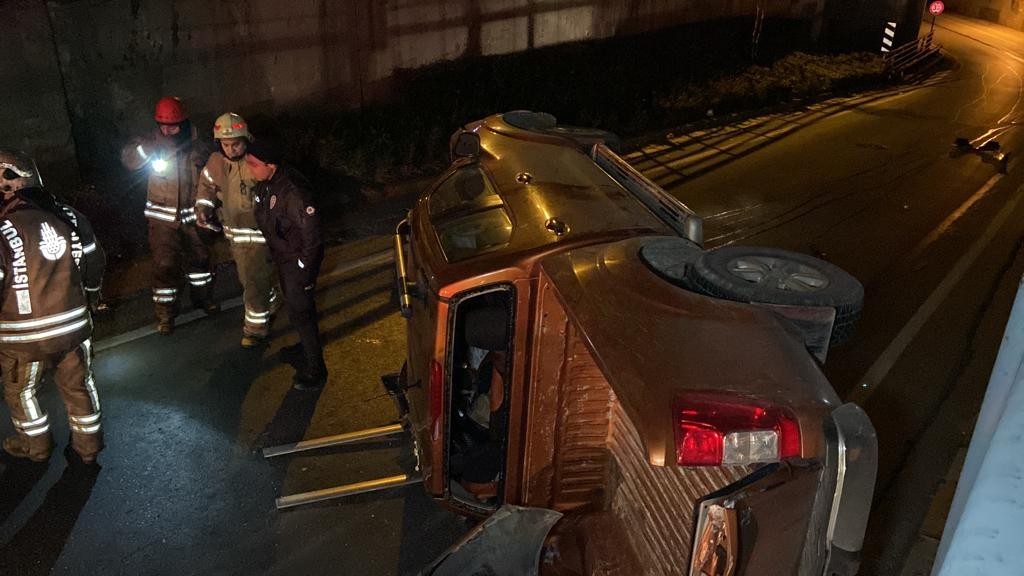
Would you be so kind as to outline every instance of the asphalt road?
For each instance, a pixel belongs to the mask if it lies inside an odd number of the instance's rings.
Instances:
[[[880,460],[875,508],[869,526],[862,574],[898,575],[920,532],[937,538],[945,509],[932,503],[952,493],[943,480],[966,447],[1022,271],[1021,240],[1024,236],[1023,167],[1011,161],[1007,175],[998,174],[990,156],[972,154],[950,157],[952,139],[965,136],[977,146],[995,138],[1010,154],[1024,153],[1024,34],[979,21],[943,15],[935,35],[953,61],[952,66],[910,86],[756,118],[730,126],[666,139],[630,156],[629,160],[705,217],[706,245],[745,244],[775,246],[820,256],[853,273],[866,287],[865,307],[857,338],[832,352],[824,370],[843,397],[864,405],[879,432]]]
[[[1010,151],[1024,151],[1022,87],[1024,35],[950,16],[942,18],[936,36],[956,62],[952,68],[906,88],[833,101],[702,132],[670,137],[630,157],[631,161],[706,217],[708,247],[736,243],[777,246],[817,254],[849,270],[866,285],[866,303],[858,337],[830,355],[825,372],[843,396],[863,402],[880,433],[881,459],[876,505],[869,528],[864,574],[898,574],[956,457],[966,444],[1024,262],[1019,256],[1024,229],[1024,209],[1019,205],[1024,171],[1017,163],[1003,176],[979,155],[950,158],[950,142],[958,135],[980,142],[994,135]],[[373,237],[333,249],[318,293],[332,379],[322,393],[299,393],[290,388],[291,368],[277,363],[276,350],[294,341],[281,318],[267,348],[247,352],[237,346],[242,317],[239,307],[191,322],[166,339],[143,331],[121,340],[107,340],[95,366],[102,397],[108,445],[98,476],[72,474],[59,456],[39,467],[0,462],[0,574],[413,574],[465,531],[467,523],[435,506],[417,486],[283,511],[274,509],[275,496],[408,471],[414,463],[399,440],[264,461],[260,448],[385,424],[395,416],[376,376],[398,369],[404,349],[403,322],[394,311],[391,266],[378,260],[353,269],[345,265],[388,248],[387,237]],[[63,413],[51,386],[42,395],[54,415]],[[67,427],[55,417],[58,445],[66,441]],[[3,419],[0,434],[10,433],[11,424]]]
[[[404,353],[404,326],[392,300],[393,273],[390,261],[370,257],[389,245],[382,237],[332,249],[317,291],[331,380],[321,393],[292,390],[292,368],[277,361],[276,350],[297,340],[279,317],[267,348],[246,351],[238,346],[242,322],[240,307],[186,324],[168,338],[142,331],[118,340],[100,341],[95,370],[100,389],[108,448],[101,455],[102,470],[95,476],[76,475],[57,454],[48,465],[0,463],[0,575],[32,574],[346,574],[389,575],[414,573],[446,548],[468,527],[463,520],[437,507],[418,485],[277,512],[273,501],[280,496],[414,470],[414,461],[402,442],[393,440],[265,460],[261,448],[386,424],[395,420],[395,411],[376,376],[399,369]],[[53,389],[48,386],[43,395],[47,407],[55,416],[63,413]],[[58,416],[55,434],[60,447],[66,441],[67,429]],[[10,433],[10,422],[5,418],[0,431]]]

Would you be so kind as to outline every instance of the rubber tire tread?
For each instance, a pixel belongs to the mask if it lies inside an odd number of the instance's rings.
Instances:
[[[728,246],[704,252],[688,270],[688,278],[697,291],[710,296],[734,301],[786,305],[819,306],[835,308],[835,318],[830,339],[830,347],[849,340],[854,334],[855,325],[862,311],[864,294],[863,287],[858,280],[838,266],[809,255],[775,248],[738,246]],[[817,268],[829,278],[829,286],[825,291],[812,293],[774,290],[733,277],[726,267],[728,262],[742,255],[759,256],[793,260],[799,263]]]

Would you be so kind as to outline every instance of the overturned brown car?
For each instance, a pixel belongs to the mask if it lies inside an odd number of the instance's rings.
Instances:
[[[538,508],[554,512],[554,519],[533,522],[539,532],[518,551],[515,537],[503,532],[500,545],[476,547],[490,573],[698,575],[855,575],[877,468],[874,430],[860,407],[842,403],[820,369],[830,344],[849,335],[864,297],[860,284],[840,269],[809,256],[774,249],[733,247],[703,251],[701,219],[610,151],[607,133],[559,126],[550,115],[520,111],[497,115],[470,124],[452,136],[452,166],[421,197],[395,235],[401,309],[408,320],[408,360],[392,387],[404,409],[427,492],[465,515],[495,516],[470,539],[483,539],[495,520]],[[427,571],[433,574],[474,573],[457,550]],[[512,559],[496,556],[523,552],[530,568],[524,573]]]

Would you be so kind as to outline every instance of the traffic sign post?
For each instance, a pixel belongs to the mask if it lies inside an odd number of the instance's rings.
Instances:
[[[935,20],[936,16],[942,14],[945,8],[944,3],[940,0],[935,0],[930,2],[928,6],[928,10],[932,17],[931,25],[929,34],[933,33],[934,29]]]

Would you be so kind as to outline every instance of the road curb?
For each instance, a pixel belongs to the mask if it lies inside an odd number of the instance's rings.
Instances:
[[[391,250],[383,250],[341,264],[320,275],[318,281],[324,284],[331,280],[339,278],[352,271],[365,267],[377,264],[382,264],[393,260],[393,254]],[[99,340],[94,343],[94,351],[101,352],[149,336],[156,333],[155,325],[151,324]],[[203,310],[193,310],[185,314],[178,316],[175,323],[177,328],[209,316]],[[221,312],[240,307],[243,303],[242,297],[238,295],[221,302]],[[144,293],[137,298],[143,297]]]

